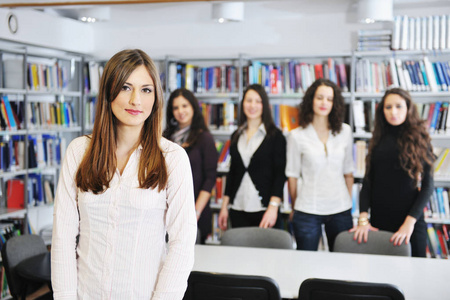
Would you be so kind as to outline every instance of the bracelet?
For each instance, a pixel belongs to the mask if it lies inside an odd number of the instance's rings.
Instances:
[[[270,206],[279,207],[280,205],[280,203],[275,201],[270,201],[269,204]]]
[[[364,218],[366,217],[362,218],[359,218],[358,221],[358,226],[364,226],[369,224],[369,222],[368,218]]]

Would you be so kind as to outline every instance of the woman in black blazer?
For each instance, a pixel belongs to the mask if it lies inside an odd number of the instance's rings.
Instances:
[[[232,134],[230,146],[231,163],[229,172],[226,179],[226,186],[219,218],[219,225],[222,230],[228,229],[228,216],[233,228],[239,227],[256,226],[265,228],[274,227],[280,227],[279,209],[283,196],[283,190],[286,179],[284,172],[286,163],[286,141],[280,129],[275,126],[270,109],[268,97],[263,87],[258,84],[253,84],[246,89],[241,104],[241,113],[239,121],[239,128]]]

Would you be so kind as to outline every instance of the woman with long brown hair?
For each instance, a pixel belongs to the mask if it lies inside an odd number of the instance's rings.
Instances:
[[[55,299],[182,299],[185,290],[187,279],[193,265],[193,253],[196,235],[196,222],[194,206],[192,177],[185,175],[190,173],[189,161],[185,151],[177,145],[163,138],[161,125],[163,102],[163,94],[156,66],[146,53],[138,49],[120,51],[107,62],[101,79],[93,135],[76,138],[68,146],[62,167],[56,194],[52,243],[52,286]],[[169,237],[168,246],[166,242],[166,231]]]
[[[360,214],[357,227],[350,230],[355,232],[354,237],[359,243],[368,241],[368,230],[384,230],[393,232],[391,241],[395,245],[411,243],[412,256],[425,257],[426,253],[426,225],[424,221],[423,210],[432,194],[434,185],[433,180],[432,168],[434,157],[429,135],[408,92],[399,88],[394,88],[387,91],[378,105],[375,114],[375,125],[366,160],[366,171],[360,196]]]

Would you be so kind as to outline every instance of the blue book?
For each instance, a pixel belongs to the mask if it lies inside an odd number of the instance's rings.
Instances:
[[[447,83],[445,78],[444,75],[441,63],[439,62],[435,62],[435,68],[436,68],[440,83],[441,83],[441,87],[442,91],[448,91],[448,83]]]
[[[443,73],[445,79],[447,84],[447,86],[450,90],[450,70],[449,63],[447,62],[440,62],[440,63]]]
[[[439,213],[439,215],[441,219],[445,219],[445,206],[443,196],[443,187],[437,187],[436,190]]]
[[[443,91],[442,83],[440,78],[438,68],[436,64],[437,63],[432,63],[432,67],[434,72],[435,77],[438,88],[439,91]]]
[[[435,103],[434,111],[432,117],[432,119],[430,125],[430,133],[434,133],[435,132],[438,120],[439,112],[440,112],[441,102],[439,101]]]
[[[11,129],[17,129],[17,125],[15,121],[14,112],[13,114],[12,108],[7,95],[3,95],[1,98],[5,106],[5,109],[7,114]]]
[[[431,88],[429,84],[428,78],[426,73],[425,66],[423,61],[419,61],[420,69],[422,73],[423,78],[425,86],[426,86],[427,91],[431,90]]]

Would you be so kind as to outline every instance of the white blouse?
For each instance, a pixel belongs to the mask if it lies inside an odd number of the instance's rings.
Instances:
[[[187,285],[187,279],[193,266],[197,224],[195,214],[193,185],[190,164],[186,152],[179,146],[163,138],[161,142],[168,172],[168,186],[160,192],[156,189],[140,189],[137,174],[142,146],[133,152],[122,174],[116,171],[108,189],[104,193],[96,195],[90,192],[82,192],[75,186],[75,175],[89,142],[86,136],[74,139],[68,147],[61,170],[55,201],[51,262],[54,299],[154,299],[182,299]],[[165,242],[166,230],[169,235],[169,244]],[[79,242],[76,246],[76,238],[79,233]]]
[[[341,132],[333,136],[330,129],[329,133],[329,137],[325,145],[320,139],[311,123],[305,128],[299,127],[291,131],[287,140],[287,152],[286,175],[288,177],[298,178],[297,185],[297,196],[294,209],[306,213],[320,215],[325,215],[338,213],[350,209],[352,206],[351,198],[346,185],[344,174],[348,174],[353,172],[353,153],[352,155],[353,143],[352,132],[350,126],[344,123]]]
[[[237,191],[232,205],[232,209],[240,211],[253,212],[265,211],[266,209],[261,202],[262,198],[259,194],[259,192],[256,188],[248,172],[245,172],[240,185]],[[248,139],[247,131],[244,129],[238,140],[237,147],[245,167],[248,168],[253,155],[260,146],[266,135],[265,125],[262,123],[257,130],[249,140]]]

